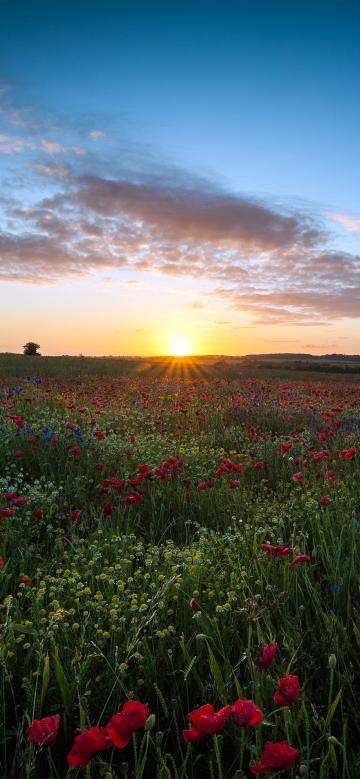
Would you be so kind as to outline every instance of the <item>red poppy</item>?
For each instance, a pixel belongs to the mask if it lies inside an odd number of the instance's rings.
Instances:
[[[188,717],[192,725],[191,730],[183,730],[183,736],[185,743],[199,740],[209,734],[215,734],[221,731],[225,726],[230,716],[232,707],[228,705],[216,712],[211,704],[205,704],[205,705],[189,713]]]
[[[31,587],[33,583],[33,579],[31,577],[25,576],[20,578],[19,578],[18,582],[19,586],[21,584]]]
[[[3,569],[5,566],[5,562],[2,556],[0,554],[0,569]]]
[[[275,557],[279,556],[281,557],[285,557],[289,556],[292,552],[292,550],[289,546],[285,545],[272,545],[268,543],[263,543],[259,546],[265,554],[269,556]]]
[[[30,500],[30,498],[26,497],[14,497],[11,501],[11,505],[16,507],[19,508],[23,508]]]
[[[276,743],[267,741],[263,752],[258,763],[250,767],[251,773],[255,775],[262,775],[269,774],[278,769],[287,771],[290,773],[293,768],[299,752],[299,750],[289,746],[287,741],[276,742]]]
[[[133,493],[129,495],[124,498],[124,504],[127,505],[138,504],[142,503],[143,499],[143,497],[140,492],[134,491]]]
[[[231,479],[229,483],[229,484],[232,489],[236,489],[239,486],[240,482],[239,480],[235,479]]]
[[[290,443],[281,443],[279,447],[279,450],[282,454],[287,452],[291,450],[292,446],[292,444]]]
[[[144,478],[148,478],[152,476],[152,470],[148,464],[138,464],[137,468],[138,472],[138,474],[142,476]]]
[[[107,488],[109,488],[117,492],[120,492],[126,485],[126,480],[122,478],[114,477],[108,477],[103,480],[103,486]]]
[[[105,440],[106,436],[105,435],[101,430],[99,430],[94,433],[95,437],[99,440]]]
[[[16,512],[12,509],[8,508],[5,508],[0,510],[0,519],[3,519],[14,515],[15,513]]]
[[[313,457],[313,462],[316,463],[320,462],[323,459],[330,459],[330,452],[329,454],[328,450],[322,450],[322,451],[315,453]]]
[[[53,716],[47,716],[40,720],[34,720],[32,724],[26,729],[26,734],[29,741],[40,746],[50,746],[55,742],[60,726],[60,715],[57,714]]]
[[[267,670],[269,666],[273,660],[278,650],[278,646],[276,642],[272,642],[262,647],[261,654],[259,660],[259,664],[262,669]]]
[[[110,516],[112,513],[113,509],[113,505],[112,501],[108,501],[102,508],[102,514],[105,516]]]
[[[296,482],[300,481],[303,477],[303,472],[299,471],[301,472],[294,473],[292,476],[292,480]]]
[[[330,502],[330,497],[326,495],[322,497],[321,497],[320,501],[320,505],[325,506],[329,504]]]
[[[298,564],[304,565],[309,562],[310,562],[311,558],[309,555],[303,554],[295,556],[289,565],[289,567],[292,567]]]
[[[25,421],[25,417],[21,416],[10,416],[10,418],[14,423],[17,426],[22,428],[23,426],[24,428]]]
[[[194,612],[202,611],[201,610],[201,606],[200,601],[194,598],[190,600],[190,605]]]
[[[40,509],[36,510],[33,513],[34,518],[39,519],[41,519],[43,515],[43,511]]]
[[[279,705],[284,705],[291,706],[298,699],[299,693],[299,680],[297,675],[289,675],[282,678],[278,683],[274,698],[275,703]]]
[[[106,735],[105,728],[97,726],[95,726],[83,732],[75,738],[75,742],[71,750],[67,756],[67,762],[70,767],[82,767],[87,765],[96,753],[112,746],[112,740]]]
[[[232,713],[235,720],[236,724],[248,728],[260,724],[264,719],[264,714],[256,705],[253,701],[245,699],[238,699],[234,704],[232,708]]]
[[[75,525],[79,525],[81,520],[81,510],[77,508],[75,509],[71,509],[69,512],[69,520],[70,524]]]
[[[135,700],[130,700],[125,703],[121,711],[114,715],[106,727],[106,731],[115,746],[120,749],[125,747],[130,740],[132,734],[144,726],[149,714],[148,705]]]
[[[81,448],[78,446],[74,446],[69,449],[69,450],[71,454],[75,457],[80,457],[81,455]]]

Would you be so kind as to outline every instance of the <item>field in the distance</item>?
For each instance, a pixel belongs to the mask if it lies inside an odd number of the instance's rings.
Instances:
[[[360,774],[358,684],[360,669],[360,483],[359,479],[360,395],[356,359],[347,358],[345,375],[334,357],[320,364],[274,363],[275,357],[252,363],[228,358],[156,359],[53,358],[0,355],[0,457],[1,737],[0,776],[6,779],[73,776],[163,779],[228,779],[288,771],[294,777],[357,779]]]

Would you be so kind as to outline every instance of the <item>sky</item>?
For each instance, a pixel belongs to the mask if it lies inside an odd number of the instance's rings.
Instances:
[[[356,2],[324,0],[191,0],[137,0],[60,0],[0,0],[0,351],[20,352],[29,339],[41,344],[41,354],[148,355],[173,353],[180,338],[186,350],[199,354],[234,354],[287,352],[360,353],[360,46],[360,10]]]

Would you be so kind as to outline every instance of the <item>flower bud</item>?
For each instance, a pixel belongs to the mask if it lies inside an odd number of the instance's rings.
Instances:
[[[336,737],[332,735],[330,735],[327,740],[328,740],[329,743],[342,747],[342,746]]]
[[[155,725],[156,720],[155,713],[154,715],[153,713],[149,715],[145,723],[145,731],[148,732],[152,730]]]
[[[202,633],[198,633],[197,635],[196,633],[196,641],[204,641],[208,638],[207,637],[206,635]]]
[[[329,657],[328,661],[329,667],[332,670],[334,670],[336,666],[337,659],[335,654],[331,654]]]

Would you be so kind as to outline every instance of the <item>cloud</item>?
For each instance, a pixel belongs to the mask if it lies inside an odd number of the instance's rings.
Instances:
[[[98,130],[92,130],[88,133],[88,137],[93,141],[96,141],[102,138],[106,137],[106,133],[102,131]]]
[[[216,191],[187,189],[170,183],[161,185],[157,183],[108,180],[97,177],[85,176],[79,179],[78,202],[83,206],[100,214],[140,220],[150,228],[155,229],[172,241],[185,241],[189,243],[216,244],[223,247],[235,245],[245,251],[259,251],[293,247],[297,245],[311,245],[321,238],[321,231],[304,215],[284,215],[263,206],[241,198]]]
[[[188,306],[192,309],[195,310],[200,310],[204,308],[204,306],[201,302],[195,301],[196,302],[185,304]]]
[[[326,344],[306,344],[305,343],[304,348],[324,349],[333,348],[337,347],[337,343],[330,343]]]
[[[29,137],[20,135],[4,134],[0,134],[0,153],[7,154],[18,154],[28,150],[39,150],[44,152],[49,155],[62,154],[82,156],[86,153],[81,147],[73,146],[66,146],[54,141],[42,138],[38,139],[34,137]]]
[[[330,249],[330,236],[318,220],[298,210],[284,210],[222,190],[213,184],[162,170],[155,176],[135,174],[126,178],[107,178],[91,175],[75,175],[68,166],[40,160],[34,164],[36,173],[52,178],[57,189],[52,197],[43,198],[30,207],[21,203],[7,206],[5,217],[8,231],[0,235],[0,266],[2,274],[15,280],[43,282],[69,275],[85,275],[99,269],[117,269],[126,267],[131,271],[194,279],[206,283],[204,294],[222,299],[230,310],[251,315],[254,323],[265,325],[274,324],[313,326],[327,325],[336,318],[360,317],[360,258],[354,254]],[[74,153],[74,148],[54,143],[51,153],[60,154],[65,149]],[[196,301],[190,305],[195,311],[203,306]],[[84,159],[84,164],[90,165],[92,160]],[[51,149],[42,145],[43,151]]]
[[[0,134],[0,153],[9,155],[12,154],[17,154],[22,152],[27,149],[31,149],[32,150],[36,148],[36,144],[34,141],[18,136],[7,134]]]
[[[339,213],[335,213],[330,212],[326,213],[327,218],[328,218],[339,223],[347,230],[351,232],[360,232],[360,217],[354,217],[350,215]]]
[[[69,177],[70,173],[70,167],[65,165],[53,165],[41,163],[33,163],[32,168],[35,172],[47,177],[58,179],[64,179]]]
[[[80,276],[89,275],[93,270],[110,267],[112,259],[95,246],[85,246],[82,241],[73,243],[74,232],[69,225],[65,225],[53,215],[46,219],[47,214],[42,214],[41,221],[45,232],[30,233],[24,233],[20,236],[9,233],[0,233],[0,279],[10,281],[17,281],[37,283],[51,283],[66,276]],[[116,268],[126,264],[126,258],[116,257]]]
[[[49,154],[73,154],[81,156],[85,154],[85,150],[79,147],[64,146],[64,145],[57,142],[45,139],[41,139],[39,142],[39,148]]]

